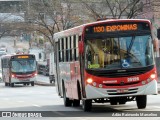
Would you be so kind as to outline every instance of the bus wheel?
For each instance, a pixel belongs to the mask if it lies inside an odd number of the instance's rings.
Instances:
[[[136,99],[136,101],[138,109],[142,109],[146,108],[147,102],[147,96],[145,95],[140,95],[142,96],[137,96]]]
[[[75,107],[80,106],[80,100],[73,100],[73,106]]]
[[[63,87],[63,93],[64,105],[67,107],[72,105],[72,100],[70,100],[70,99],[66,97],[66,92],[64,86]]]
[[[5,86],[8,86],[8,84],[9,83],[5,82]]]
[[[82,107],[84,111],[91,111],[92,107],[92,100],[82,100]]]
[[[110,101],[110,104],[113,105],[117,105],[117,101]]]
[[[10,86],[13,87],[14,87],[14,83],[10,83]]]
[[[31,86],[34,86],[34,82],[31,82]]]

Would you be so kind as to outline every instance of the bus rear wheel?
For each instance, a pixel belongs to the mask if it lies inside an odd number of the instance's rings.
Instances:
[[[13,87],[14,87],[14,83],[10,83],[10,86]]]
[[[5,86],[9,86],[9,83],[5,82]]]
[[[82,107],[84,111],[91,111],[92,107],[92,100],[82,100]]]
[[[140,95],[142,96],[137,96],[136,99],[136,101],[138,109],[142,109],[146,108],[147,102],[147,96],[145,95]]]
[[[63,94],[64,104],[67,108],[68,107],[72,105],[72,100],[70,100],[70,99],[66,97],[66,93],[64,85],[63,87]]]

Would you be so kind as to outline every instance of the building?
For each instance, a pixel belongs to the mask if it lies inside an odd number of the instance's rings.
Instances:
[[[158,0],[141,0],[142,8],[138,16],[137,17],[137,18],[144,19],[148,19],[152,22],[153,28],[153,35],[155,39],[157,36],[157,29],[159,29],[160,27],[160,1]],[[160,49],[160,41],[159,43],[159,50],[156,54],[156,57],[159,57],[160,55],[160,51],[159,53]]]

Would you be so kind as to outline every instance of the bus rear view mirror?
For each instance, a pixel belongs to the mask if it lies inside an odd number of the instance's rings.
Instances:
[[[154,52],[157,52],[159,48],[158,44],[159,46],[159,42],[157,38],[153,40],[154,50]]]
[[[80,41],[78,42],[79,54],[83,54],[84,50],[84,45],[83,41]]]

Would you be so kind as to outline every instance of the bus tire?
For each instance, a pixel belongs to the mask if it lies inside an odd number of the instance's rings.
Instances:
[[[70,100],[70,99],[66,97],[66,91],[63,83],[63,94],[64,106],[68,107],[72,105],[72,100]]]
[[[80,100],[75,100],[77,99],[73,100],[73,106],[76,107],[80,106]]]
[[[14,83],[10,83],[10,86],[13,87],[14,87]]]
[[[5,86],[8,86],[8,84],[9,83],[5,82]]]
[[[31,86],[34,86],[34,82],[31,82]]]
[[[142,109],[146,108],[147,102],[147,96],[145,95],[140,95],[142,96],[137,96],[136,99],[136,101],[138,109]]]
[[[82,107],[85,112],[86,112],[89,111],[87,112],[91,111],[92,107],[92,100],[82,100]]]
[[[78,100],[74,99],[76,100],[73,100],[73,106],[76,107],[80,106],[80,101],[81,97],[80,88],[79,82],[77,82],[77,88]]]

